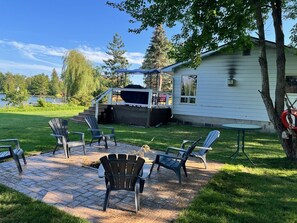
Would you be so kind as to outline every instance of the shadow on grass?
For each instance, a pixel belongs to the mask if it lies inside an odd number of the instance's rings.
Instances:
[[[189,207],[182,214],[177,222],[262,222],[296,222],[297,216],[296,208],[297,204],[296,197],[292,197],[293,194],[297,194],[297,186],[296,188],[297,177],[288,177],[278,172],[263,169],[255,172],[251,173],[246,170],[239,167],[229,166],[226,170],[221,172],[214,177]]]

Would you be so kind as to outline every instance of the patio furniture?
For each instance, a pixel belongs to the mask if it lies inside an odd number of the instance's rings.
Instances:
[[[190,155],[192,157],[194,157],[200,160],[204,163],[205,169],[207,169],[207,162],[206,157],[209,150],[212,150],[211,146],[215,143],[220,136],[220,131],[216,130],[210,131],[203,143],[202,146],[196,146],[195,150],[196,149],[200,149],[197,151],[194,150]],[[191,143],[193,143],[193,141],[188,140],[184,140],[181,146],[182,149],[185,149],[186,144]]]
[[[180,170],[182,167],[187,178],[186,161],[187,161],[189,156],[192,152],[198,143],[201,139],[200,137],[199,139],[191,144],[186,150],[173,147],[168,147],[166,152],[164,153],[166,154],[158,154],[153,162],[149,175],[149,178],[155,164],[159,165],[158,166],[157,170],[159,170],[160,166],[173,170],[177,176],[180,184],[181,184],[181,175]],[[168,153],[173,152],[177,153],[175,155],[171,155]]]
[[[143,165],[144,165],[145,161],[143,158],[133,155],[121,154],[110,154],[99,159],[104,168],[105,174],[104,174],[106,186],[106,193],[103,207],[103,211],[106,211],[109,201],[110,192],[114,190],[120,190],[135,191],[135,203],[136,213],[140,208],[140,200],[139,193],[142,193],[143,191],[145,180],[141,177]]]
[[[239,153],[240,147],[241,147],[242,152],[250,162],[254,165],[254,163],[253,162],[245,152],[245,131],[260,130],[262,127],[258,125],[248,124],[239,124],[235,123],[237,124],[223,124],[222,126],[226,129],[233,129],[237,130],[237,148],[235,152],[231,155],[231,159],[235,159]]]
[[[98,144],[100,144],[100,140],[104,140],[105,144],[105,148],[108,149],[107,140],[114,139],[115,146],[117,146],[115,131],[113,127],[105,127],[99,128],[99,126],[97,120],[94,116],[87,116],[86,115],[85,120],[89,128],[88,130],[91,131],[92,141],[91,139],[90,145],[92,144],[93,140],[98,140]],[[111,132],[109,134],[105,134],[102,129],[104,128],[107,129]]]
[[[15,146],[14,150],[12,145],[2,145],[0,147],[0,160],[6,159],[9,158],[13,158],[17,166],[19,173],[22,173],[22,168],[19,159],[22,158],[25,165],[27,164],[23,150],[20,148],[20,144],[18,139],[2,139],[0,142],[1,144],[3,143],[7,144],[8,143],[13,143]]]
[[[70,157],[70,148],[83,146],[84,155],[86,155],[86,150],[84,138],[84,133],[80,132],[69,132],[68,129],[68,121],[60,118],[54,118],[49,121],[49,124],[53,132],[52,136],[56,138],[56,146],[53,152],[54,155],[56,150],[59,147],[63,147],[65,155],[65,159]],[[70,139],[70,135],[76,135],[79,139],[75,141],[71,141]]]

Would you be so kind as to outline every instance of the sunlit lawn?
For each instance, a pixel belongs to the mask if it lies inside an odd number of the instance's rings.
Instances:
[[[222,132],[220,139],[214,146],[213,150],[208,155],[209,160],[225,163],[223,170],[212,179],[208,185],[203,189],[186,210],[181,213],[178,222],[297,222],[297,166],[287,161],[275,134],[266,134],[252,131],[246,133],[246,151],[255,164],[254,167],[241,153],[235,160],[231,160],[230,155],[236,150],[236,131],[223,129],[218,129]],[[48,126],[48,121],[53,117],[62,117],[67,118],[81,111],[75,110],[69,111],[51,111],[0,113],[0,132],[1,138],[19,138],[27,156],[34,153],[50,151],[54,148],[55,140],[50,135],[51,131]],[[147,143],[152,149],[164,150],[168,146],[179,146],[183,139],[194,139],[200,136],[205,137],[212,128],[206,128],[191,126],[183,126],[169,123],[158,128],[145,128],[123,125],[114,125],[118,141],[141,146]],[[6,213],[12,206],[10,196],[14,196],[14,192],[0,186],[0,222],[19,222],[18,214],[10,214],[8,219],[1,214]],[[86,125],[69,122],[69,130],[86,132],[86,141],[91,140]],[[18,209],[22,210],[29,202],[33,205],[36,201],[26,199],[26,205],[19,205]],[[30,217],[30,209],[26,209],[27,217]],[[52,207],[48,207],[48,212],[51,216]],[[16,195],[22,197],[20,193]]]

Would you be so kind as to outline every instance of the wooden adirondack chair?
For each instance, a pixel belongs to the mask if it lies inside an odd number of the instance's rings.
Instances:
[[[97,120],[94,116],[87,116],[86,115],[85,120],[89,128],[88,130],[91,131],[92,141],[91,139],[90,145],[92,144],[93,140],[98,140],[98,144],[100,144],[100,140],[104,140],[106,149],[108,148],[107,141],[107,140],[114,139],[115,145],[117,145],[115,133],[115,131],[113,127],[104,127],[104,129],[107,129],[111,132],[107,134],[106,135],[103,131],[103,127],[101,128],[100,129]]]
[[[180,184],[181,184],[181,175],[180,171],[182,167],[187,178],[186,161],[187,161],[189,156],[192,152],[198,143],[201,139],[200,137],[198,140],[194,142],[185,150],[177,148],[172,147],[168,147],[168,148],[165,154],[158,154],[153,162],[153,164],[150,171],[149,178],[156,163],[158,166],[157,170],[159,170],[160,166],[161,166],[165,168],[173,170],[177,176]],[[172,155],[168,153],[174,152],[177,154]]]
[[[68,129],[68,121],[60,118],[55,118],[51,120],[50,119],[49,124],[53,132],[52,136],[56,138],[56,146],[53,152],[54,155],[58,147],[63,147],[65,155],[65,159],[70,157],[70,148],[82,146],[83,147],[84,155],[86,154],[86,150],[84,138],[84,133],[80,132],[69,132]],[[79,136],[79,140],[73,141],[70,140],[70,136],[71,134]]]
[[[105,211],[108,205],[110,192],[113,190],[120,190],[135,191],[135,203],[136,213],[140,208],[140,200],[139,193],[142,193],[143,191],[145,180],[141,177],[143,165],[144,165],[145,161],[143,158],[133,155],[121,154],[110,154],[101,158],[100,159],[102,165],[103,165],[105,173],[104,175],[106,184],[106,194],[103,207],[103,211]]]

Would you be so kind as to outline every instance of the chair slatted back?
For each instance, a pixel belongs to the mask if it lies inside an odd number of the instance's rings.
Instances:
[[[50,126],[52,130],[55,135],[61,135],[65,137],[67,142],[68,140],[68,121],[60,118],[54,118],[49,121],[49,126]],[[60,138],[58,138],[60,144],[61,143],[62,143]]]
[[[105,172],[106,183],[110,182],[111,190],[125,190],[134,191],[135,186],[136,182],[139,177],[140,173],[145,162],[143,158],[134,155],[120,154],[109,154],[107,158],[107,156],[100,158],[101,164],[103,165]]]
[[[195,148],[201,139],[201,136],[200,138],[190,145],[182,155],[185,160],[186,161],[191,153],[192,153]]]
[[[203,147],[210,148],[216,141],[220,136],[220,131],[216,130],[214,130],[210,132],[209,133],[203,144]],[[208,151],[209,150],[202,149],[198,151],[198,154],[202,156],[206,154]]]
[[[99,129],[98,122],[97,124],[97,119],[93,116],[87,116],[86,115],[85,120],[87,124],[90,129]],[[101,133],[97,131],[91,131],[91,133],[94,137],[95,136],[97,135]]]

